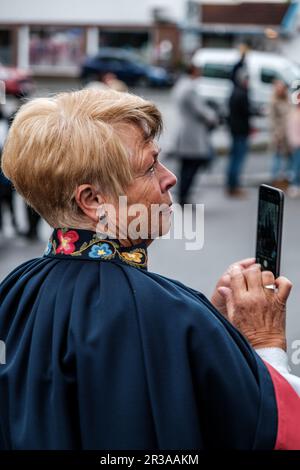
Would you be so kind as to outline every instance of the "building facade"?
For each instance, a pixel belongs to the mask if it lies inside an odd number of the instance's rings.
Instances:
[[[212,47],[235,47],[239,42],[247,40],[255,49],[270,50],[277,50],[281,48],[287,56],[291,50],[297,55],[299,46],[298,17],[298,0],[287,1],[253,1],[239,2],[231,0],[113,0],[52,0],[48,2],[37,0],[1,0],[0,19],[0,63],[29,69],[36,75],[76,75],[80,64],[86,55],[93,55],[103,46],[120,47],[135,51],[149,62],[175,68],[190,57],[199,46]]]
[[[49,2],[44,2],[40,0],[27,0],[23,3],[18,0],[1,0],[0,23],[0,62],[6,65],[12,65],[24,68],[29,68],[37,75],[72,75],[77,73],[78,67],[85,55],[91,55],[96,53],[100,47],[105,46],[121,47],[136,51],[143,57],[152,62],[159,63],[168,59],[169,64],[174,66],[180,57],[179,33],[177,25],[184,14],[185,0],[118,0],[113,0],[109,2],[102,0],[53,0]]]

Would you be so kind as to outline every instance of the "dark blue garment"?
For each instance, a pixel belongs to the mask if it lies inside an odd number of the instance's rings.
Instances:
[[[204,295],[177,282],[147,271],[145,246],[123,249],[116,240],[100,241],[93,232],[73,229],[68,231],[55,231],[44,256],[24,263],[13,271],[0,285],[0,339],[6,342],[6,364],[0,366],[0,449],[205,449],[214,448],[257,449],[274,449],[277,429],[277,414],[273,385],[266,367],[244,338],[211,304]]]
[[[250,134],[250,122],[251,112],[249,98],[249,93],[247,87],[243,86],[235,85],[233,88],[231,95],[229,99],[229,114],[228,121],[229,127],[231,134],[236,135],[241,135],[246,136]]]

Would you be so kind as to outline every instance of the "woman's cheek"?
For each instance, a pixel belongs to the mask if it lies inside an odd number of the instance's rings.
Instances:
[[[149,200],[150,200],[151,197],[151,203],[158,204],[162,203],[161,202],[162,196],[160,185],[158,180],[155,176],[150,184],[149,182],[149,185],[146,190],[146,193]]]

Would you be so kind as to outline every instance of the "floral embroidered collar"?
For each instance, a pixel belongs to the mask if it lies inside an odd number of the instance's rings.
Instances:
[[[49,257],[85,259],[103,261],[112,260],[119,262],[126,263],[133,266],[147,269],[147,247],[145,242],[135,246],[127,247],[122,246],[118,240],[109,238],[103,239],[95,232],[82,229],[62,228],[60,229],[55,229],[50,237],[45,251],[44,256]]]

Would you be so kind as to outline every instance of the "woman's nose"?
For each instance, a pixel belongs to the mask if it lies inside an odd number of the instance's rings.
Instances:
[[[162,164],[163,170],[163,174],[161,180],[161,186],[162,192],[165,192],[171,189],[177,182],[177,178],[174,173],[173,173],[163,165]]]

